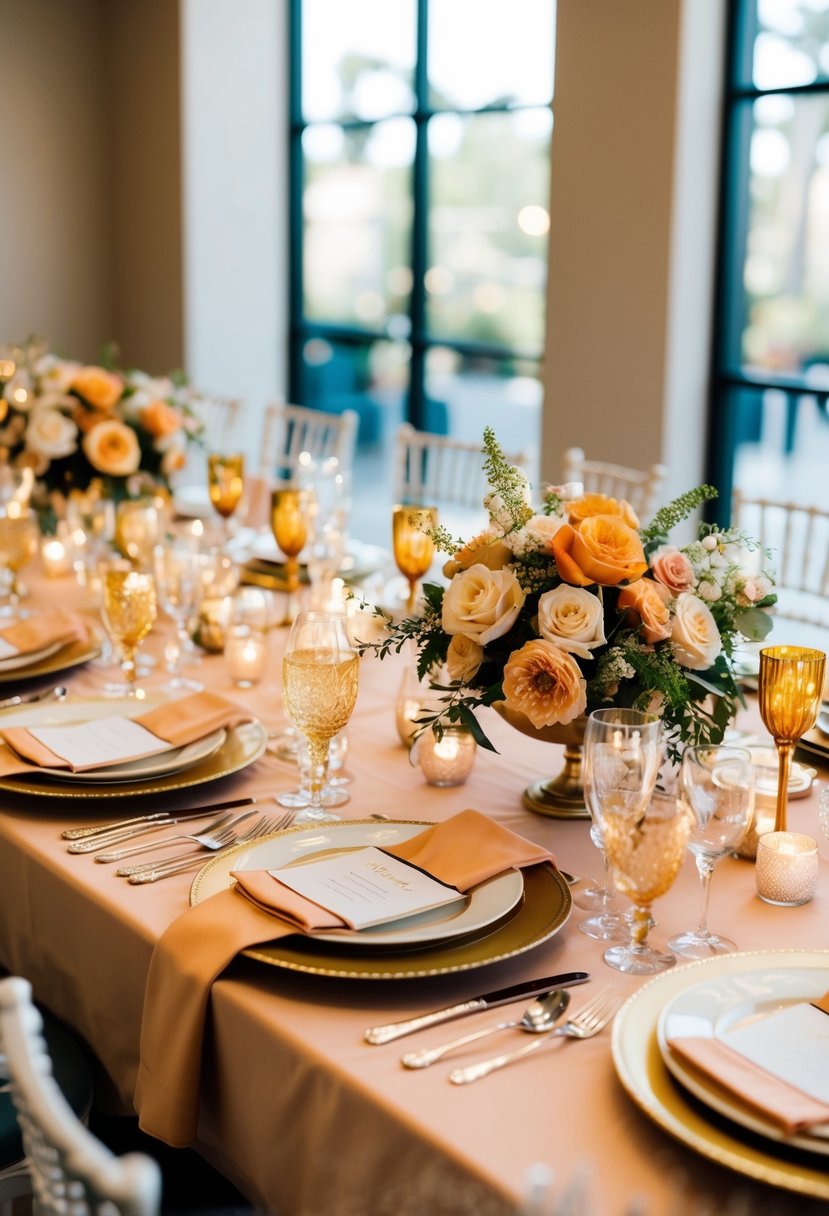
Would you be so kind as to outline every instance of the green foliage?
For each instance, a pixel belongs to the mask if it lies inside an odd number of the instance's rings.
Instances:
[[[687,518],[703,504],[718,497],[718,491],[710,485],[701,485],[679,496],[670,503],[658,510],[652,522],[639,533],[647,550],[666,542],[672,529]]]

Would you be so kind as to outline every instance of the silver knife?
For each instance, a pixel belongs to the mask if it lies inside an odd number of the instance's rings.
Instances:
[[[211,804],[180,813],[160,812],[136,817],[132,819],[120,820],[93,827],[69,829],[62,831],[61,837],[67,840],[90,839],[94,837],[102,837],[125,830],[140,829],[142,825],[153,826],[156,822],[165,826],[205,817],[222,810],[254,804],[258,800],[252,796],[239,799]]]
[[[536,996],[551,989],[575,986],[586,982],[591,978],[589,973],[577,971],[532,980],[480,995],[469,1000],[415,1018],[370,1028],[365,1033],[365,1040],[370,1044],[381,1045],[430,1026],[529,997]]]

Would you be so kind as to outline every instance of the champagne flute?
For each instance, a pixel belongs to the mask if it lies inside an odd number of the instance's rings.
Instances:
[[[244,493],[244,456],[238,452],[225,455],[218,452],[211,452],[208,456],[208,487],[211,504],[221,518],[225,544],[229,537],[229,521],[238,507]]]
[[[434,542],[429,532],[438,526],[438,510],[434,507],[398,505],[393,508],[393,551],[397,567],[407,580],[409,587],[407,611],[410,615],[415,612],[419,581],[429,571],[434,555]]]
[[[0,616],[24,617],[28,614],[20,609],[19,601],[27,592],[18,579],[19,572],[34,557],[38,546],[39,530],[35,513],[26,506],[14,500],[5,504],[0,510],[0,566],[3,572],[7,602],[0,609]]]
[[[283,660],[283,683],[286,708],[295,727],[307,737],[311,763],[310,800],[306,818],[326,818],[321,795],[326,782],[330,740],[346,725],[354,708],[358,687],[358,655],[349,641],[345,618],[337,614],[302,612],[297,615],[289,635]]]
[[[778,784],[774,831],[786,831],[787,804],[792,752],[798,740],[815,725],[822,700],[826,657],[822,651],[803,647],[782,645],[761,649],[758,688],[762,721],[773,737],[778,754]]]
[[[736,944],[728,938],[710,933],[708,926],[708,909],[711,875],[716,864],[738,844],[750,822],[753,809],[753,771],[750,753],[744,749],[722,745],[701,745],[687,748],[683,755],[680,771],[682,796],[691,814],[688,846],[695,858],[701,882],[701,907],[698,927],[675,936],[667,941],[670,949],[686,958],[699,959],[737,950]]]
[[[290,621],[293,617],[296,593],[299,586],[299,567],[298,556],[305,546],[308,535],[308,516],[310,501],[309,491],[295,487],[287,487],[273,490],[271,500],[271,525],[275,541],[285,557],[285,573],[289,605],[285,618]]]
[[[137,571],[126,561],[114,561],[104,568],[102,574],[102,620],[108,635],[118,653],[120,666],[126,681],[125,685],[108,688],[111,695],[143,696],[136,682],[136,652],[139,644],[149,633],[156,618],[157,609],[155,581],[150,573]]]
[[[205,687],[201,682],[184,676],[181,669],[181,655],[187,649],[189,621],[198,608],[202,597],[202,568],[199,554],[186,544],[172,547],[157,546],[154,553],[154,568],[158,601],[161,608],[175,623],[176,637],[165,645],[165,656],[169,678],[164,691],[200,691]]]
[[[610,884],[611,860],[606,849],[602,809],[605,802],[616,809],[637,807],[643,812],[653,792],[660,764],[662,724],[658,716],[633,709],[621,708],[606,708],[594,711],[589,717],[586,725],[583,755],[585,800],[592,819],[591,838],[602,854],[604,865],[604,897],[601,912],[578,925],[580,931],[599,940],[627,942],[630,928],[621,914],[607,911],[614,895]]]

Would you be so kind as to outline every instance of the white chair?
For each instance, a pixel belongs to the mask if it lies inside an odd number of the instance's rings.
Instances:
[[[305,407],[274,402],[267,406],[264,414],[260,452],[260,476],[269,480],[289,480],[295,474],[301,452],[308,452],[314,461],[337,458],[341,472],[350,474],[353,467],[359,417],[355,411],[348,409],[339,414],[335,414]]]
[[[416,430],[411,424],[403,423],[397,428],[393,490],[395,502],[440,506],[447,504],[463,508],[480,510],[487,490],[487,480],[482,468],[484,458],[481,445]],[[529,472],[532,459],[531,453],[523,452],[505,453],[507,461]]]
[[[30,983],[18,977],[0,979],[0,1079],[7,1083],[22,1135],[28,1179],[23,1180],[19,1174],[0,1193],[3,1209],[14,1195],[33,1193],[33,1216],[153,1216],[160,1211],[161,1176],[157,1162],[138,1153],[118,1158],[85,1128],[62,1093],[52,1073],[52,1064],[43,1035],[43,1017],[32,1003]]]
[[[203,443],[206,451],[226,452],[241,445],[240,423],[243,403],[240,399],[194,393],[193,397],[188,403],[194,414],[203,426]]]
[[[586,493],[598,493],[627,500],[643,524],[648,522],[660,505],[660,495],[669,470],[661,464],[653,464],[646,470],[638,470],[611,463],[587,460],[581,448],[571,448],[564,452],[564,482],[581,482]]]

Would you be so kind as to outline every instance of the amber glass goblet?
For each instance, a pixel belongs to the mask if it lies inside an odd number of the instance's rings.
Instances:
[[[286,588],[289,598],[289,616],[292,616],[292,607],[299,585],[299,567],[298,556],[307,543],[309,526],[310,492],[296,487],[286,487],[273,490],[271,501],[271,524],[275,542],[285,557]]]
[[[787,804],[792,752],[798,740],[815,725],[822,700],[826,656],[822,651],[802,647],[781,645],[763,649],[760,653],[759,694],[761,717],[774,740],[778,755],[778,787],[774,831],[786,831]]]
[[[393,512],[393,551],[396,565],[409,584],[407,611],[412,614],[416,606],[419,582],[430,568],[434,555],[434,542],[430,533],[438,524],[438,508],[404,504],[395,506]]]
[[[225,539],[228,540],[228,522],[237,509],[242,498],[244,489],[244,456],[240,453],[225,454],[213,452],[208,455],[208,487],[211,504],[222,519]]]

